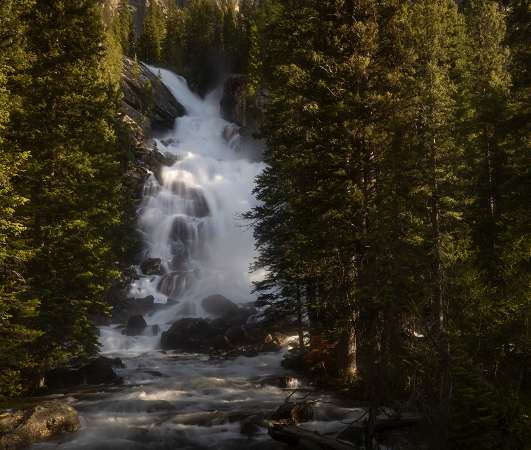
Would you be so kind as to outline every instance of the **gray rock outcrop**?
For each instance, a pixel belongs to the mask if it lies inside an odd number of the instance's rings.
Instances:
[[[217,315],[223,315],[231,311],[235,311],[240,308],[235,303],[223,296],[218,294],[217,294],[206,297],[202,300],[201,305],[208,314]]]
[[[246,95],[248,88],[248,77],[240,74],[232,74],[227,77],[224,86],[223,96],[220,102],[221,112],[221,117],[224,119],[241,127],[247,126],[247,106]]]
[[[78,412],[70,406],[62,403],[48,402],[50,403],[43,403],[31,409],[14,413],[0,419],[0,448],[3,450],[18,450],[49,437],[63,433],[75,431],[79,428],[80,422],[78,416]]]
[[[126,328],[121,332],[122,335],[131,336],[136,336],[142,332],[147,327],[147,323],[142,315],[134,315],[129,318]]]
[[[172,129],[176,118],[185,115],[185,108],[178,102],[170,91],[162,84],[157,82],[157,76],[150,72],[142,63],[138,63],[138,74],[134,74],[134,61],[123,54],[122,59],[123,64],[122,71],[122,76],[120,82],[120,88],[123,95],[123,107],[124,113],[138,124],[141,129],[149,136],[152,129]],[[152,85],[151,95],[149,101],[146,97],[146,92],[145,87],[148,82]]]

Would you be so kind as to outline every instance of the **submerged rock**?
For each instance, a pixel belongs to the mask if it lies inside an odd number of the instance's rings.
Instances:
[[[78,413],[75,409],[68,405],[60,403],[43,403],[29,410],[17,412],[4,418],[0,419],[0,448],[4,450],[17,450],[49,437],[68,432],[76,431],[79,427],[80,423]]]
[[[250,436],[256,435],[260,434],[260,430],[259,425],[253,422],[245,422],[247,423],[243,423],[241,427],[240,434]]]
[[[163,400],[159,400],[154,402],[149,406],[147,411],[148,413],[159,412],[167,412],[176,410],[176,407],[172,404],[167,401]]]

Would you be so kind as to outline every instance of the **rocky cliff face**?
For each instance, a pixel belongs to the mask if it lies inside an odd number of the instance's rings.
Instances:
[[[124,120],[129,127],[134,156],[129,174],[133,179],[136,197],[140,199],[145,178],[149,171],[156,172],[163,165],[170,165],[174,162],[170,156],[148,148],[149,138],[153,131],[160,131],[173,128],[175,119],[185,114],[185,109],[165,86],[157,82],[157,77],[148,70],[139,62],[138,67],[138,74],[134,75],[134,61],[123,55],[123,66],[120,87],[123,94],[123,104]],[[148,83],[152,86],[151,90],[147,89]]]
[[[186,113],[184,108],[164,85],[157,82],[157,77],[144,67],[142,63],[138,63],[138,76],[134,74],[134,63],[132,59],[123,55],[123,66],[120,87],[123,94],[123,107],[124,113],[137,123],[148,136],[152,130],[163,130],[173,128],[175,118],[183,116]],[[148,81],[152,88],[150,92],[146,91]]]
[[[230,74],[227,78],[224,84],[223,96],[220,102],[221,112],[221,117],[228,121],[236,124],[241,127],[247,126],[247,101],[246,99],[248,79],[245,75],[237,74]]]
[[[253,140],[252,133],[257,130],[264,118],[264,109],[269,100],[269,96],[270,92],[261,85],[256,86],[255,93],[252,97],[248,97],[248,80],[247,76],[239,74],[230,74],[227,78],[224,84],[223,96],[220,102],[220,114],[222,118],[230,122],[234,123],[240,127],[239,133],[242,137],[242,142],[245,147],[256,151],[256,158],[260,160],[264,142]]]

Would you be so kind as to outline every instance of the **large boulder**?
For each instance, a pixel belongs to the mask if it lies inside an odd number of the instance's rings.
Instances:
[[[117,376],[113,368],[123,368],[125,367],[120,358],[117,357],[113,359],[101,356],[94,360],[84,360],[80,359],[75,361],[72,368],[59,367],[45,372],[45,383],[48,388],[63,388],[76,386],[84,384],[93,384],[98,385],[111,383],[116,380]]]
[[[223,335],[217,335],[211,342],[214,349],[215,350],[227,350],[231,348],[231,345],[227,337]]]
[[[312,420],[314,416],[313,408],[310,404],[303,402],[298,403],[285,403],[280,406],[271,417],[271,420],[280,422],[285,424],[292,425],[296,425],[299,423],[308,422]]]
[[[231,344],[236,346],[237,345],[244,344],[248,343],[248,335],[244,327],[240,325],[240,327],[233,328],[226,332],[225,335],[228,339],[230,343]]]
[[[69,405],[49,402],[51,403],[43,403],[31,409],[14,413],[0,419],[0,448],[3,450],[18,450],[49,437],[68,432],[76,431],[79,427],[80,423],[77,411]]]
[[[215,315],[223,316],[230,311],[235,311],[240,308],[235,303],[223,296],[218,294],[217,294],[206,297],[202,300],[201,305],[208,314]]]
[[[161,275],[165,272],[162,266],[162,262],[160,258],[148,258],[140,264],[140,269],[144,275]]]
[[[103,298],[113,308],[110,310],[111,316],[110,322],[114,324],[126,324],[130,317],[139,314],[143,315],[147,314],[155,309],[154,297],[151,295],[141,298],[127,297],[126,291],[120,290],[110,290],[105,294]],[[101,325],[109,325],[107,322]]]
[[[254,312],[250,309],[243,309],[237,308],[229,311],[222,316],[223,320],[233,327],[238,327],[246,324],[248,319]]]
[[[161,336],[161,348],[164,350],[181,349],[188,352],[198,352],[204,350],[204,340],[212,336],[210,336],[209,324],[202,318],[183,318],[174,323],[169,330],[162,333]]]
[[[142,315],[134,315],[129,318],[126,328],[121,332],[122,335],[131,336],[136,336],[142,332],[147,327],[147,323]]]
[[[117,376],[113,368],[114,367],[118,366],[118,362],[119,358],[113,360],[112,359],[101,356],[89,364],[78,370],[84,378],[86,384],[93,385],[109,384],[116,380]]]
[[[262,352],[277,352],[281,350],[282,348],[282,342],[278,339],[273,339],[271,335],[269,334],[264,340],[263,344],[261,345],[260,350]]]

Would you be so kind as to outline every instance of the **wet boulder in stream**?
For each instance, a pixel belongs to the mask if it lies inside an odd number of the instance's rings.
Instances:
[[[182,349],[188,352],[196,352],[203,351],[205,338],[209,338],[209,325],[203,318],[183,318],[174,323],[169,330],[162,333],[161,336],[161,347],[163,350]]]
[[[144,275],[160,275],[164,274],[164,269],[162,266],[162,262],[160,258],[149,258],[140,264],[140,269]]]
[[[157,285],[157,290],[163,294],[167,296],[172,296],[172,298],[177,298],[179,295],[187,290],[196,283],[196,279],[192,273],[188,272],[172,272],[166,274],[162,276]]]
[[[18,450],[37,442],[52,436],[74,431],[78,430],[80,423],[77,411],[70,406],[62,403],[50,402],[43,403],[31,409],[14,413],[0,419],[0,448],[4,450]]]
[[[243,326],[239,326],[241,327],[232,328],[225,333],[225,335],[230,343],[230,344],[234,345],[238,345],[247,343],[248,341],[248,336],[247,332]]]
[[[101,356],[89,364],[79,369],[79,373],[84,377],[86,383],[92,385],[108,384],[114,382],[118,378],[112,367],[124,367],[119,358],[112,359]]]
[[[280,406],[271,417],[271,420],[290,425],[295,425],[299,423],[313,421],[314,413],[312,406],[308,403],[304,402],[298,403],[285,403]]]
[[[142,315],[134,315],[129,318],[126,328],[121,332],[122,335],[131,336],[136,336],[142,332],[147,327],[147,323]]]
[[[282,342],[278,339],[273,339],[271,335],[270,334],[264,339],[264,343],[261,345],[260,350],[262,352],[277,352],[281,350],[282,348]]]
[[[231,345],[227,337],[223,335],[217,335],[212,341],[213,348],[216,350],[227,350],[231,348]]]

